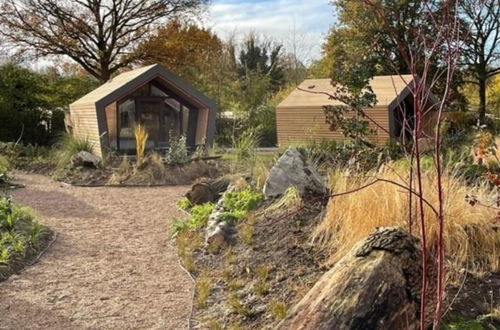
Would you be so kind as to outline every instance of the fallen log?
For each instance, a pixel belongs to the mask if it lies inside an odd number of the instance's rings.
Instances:
[[[421,252],[418,240],[400,229],[392,228],[381,228],[365,240],[358,244],[355,248],[320,279],[317,283],[291,311],[289,315],[275,329],[315,330],[332,329],[338,330],[371,329],[419,329],[420,309],[421,265]],[[429,297],[434,295],[430,292]],[[426,314],[433,312],[429,310]]]
[[[235,178],[232,176],[224,176],[214,180],[210,180],[193,184],[190,191],[184,196],[194,205],[199,205],[211,202],[216,202],[221,196],[228,188],[230,184]]]

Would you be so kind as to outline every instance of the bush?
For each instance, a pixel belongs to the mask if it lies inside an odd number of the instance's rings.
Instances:
[[[309,161],[319,167],[323,165],[329,168],[334,167],[347,167],[352,170],[364,172],[376,168],[385,162],[390,159],[391,155],[388,149],[371,147],[361,145],[357,145],[351,142],[341,143],[331,140],[324,139],[318,142],[313,140],[307,144],[297,147]]]
[[[30,210],[18,206],[14,204],[7,198],[0,198],[0,280],[6,279],[11,271],[11,267],[13,262],[17,265],[30,253],[38,249],[48,234],[48,230],[33,220],[34,218],[33,214]]]
[[[8,161],[6,157],[0,155],[0,187],[7,185],[9,181],[9,168],[10,166]]]
[[[207,203],[202,205],[196,205],[191,208],[191,213],[188,219],[176,219],[172,226],[172,237],[176,237],[180,234],[187,231],[196,231],[201,229],[206,226],[209,218],[211,214],[215,208],[215,204],[211,203]]]
[[[184,197],[179,201],[178,206],[179,208],[186,211],[190,210],[193,206],[192,204],[187,197]]]
[[[176,137],[171,134],[170,137],[170,146],[167,152],[166,156],[166,160],[167,164],[172,165],[180,165],[185,163],[189,160],[188,153],[186,137],[182,134],[180,137]]]
[[[259,205],[259,203],[263,200],[263,196],[260,192],[255,192],[249,189],[239,192],[227,192],[224,194],[225,202],[225,212],[221,215],[221,219],[228,221],[239,221],[245,218],[250,210],[255,210]]]

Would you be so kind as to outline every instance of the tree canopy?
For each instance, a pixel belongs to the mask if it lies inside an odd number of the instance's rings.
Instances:
[[[90,74],[103,82],[109,80],[112,75],[137,59],[135,50],[139,42],[152,33],[154,24],[161,21],[184,13],[191,12],[207,2],[207,0],[132,0],[127,1],[115,0],[4,0],[0,10],[0,34],[10,41],[14,47],[33,51],[37,56],[58,55],[63,55],[67,56],[80,65]]]

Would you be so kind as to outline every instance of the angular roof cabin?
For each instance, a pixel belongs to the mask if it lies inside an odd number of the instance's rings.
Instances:
[[[186,135],[188,147],[193,150],[199,145],[211,146],[214,138],[217,107],[214,101],[168,70],[160,65],[151,65],[121,74],[81,98],[70,105],[70,110],[73,133],[75,137],[89,140],[94,146],[94,152],[101,157],[104,152],[112,151],[124,154],[135,154],[135,143],[134,130],[137,124],[142,124],[147,130],[149,137],[147,144],[147,149],[165,149],[169,147],[170,136]]]
[[[276,107],[278,144],[284,146],[291,144],[297,144],[326,139],[344,141],[348,139],[339,130],[331,131],[330,126],[325,120],[324,105],[343,105],[340,101],[330,99],[325,93],[331,94],[335,92],[330,79],[308,79],[303,82],[284,100]],[[363,109],[369,118],[377,124],[370,122],[369,126],[377,132],[369,139],[378,146],[386,145],[391,139],[407,140],[411,138],[407,123],[413,122],[412,118],[414,114],[411,90],[413,83],[412,75],[396,76],[377,76],[373,78],[370,84],[377,99],[377,104],[372,108]],[[434,131],[435,111],[427,111],[425,117],[425,130],[429,135]]]

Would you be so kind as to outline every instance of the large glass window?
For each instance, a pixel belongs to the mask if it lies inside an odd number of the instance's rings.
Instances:
[[[128,99],[119,105],[118,113],[119,115],[119,149],[123,151],[131,151],[135,150],[135,139],[134,132],[136,121],[136,115],[135,100],[131,98],[132,99]]]
[[[129,94],[126,98],[121,101],[113,103],[106,107],[105,111],[108,128],[109,144],[111,148],[126,153],[131,154],[135,153],[136,146],[135,139],[135,132],[136,125],[140,123],[145,126],[149,136],[147,144],[147,149],[159,148],[161,149],[170,147],[170,136],[188,135],[190,109],[184,105],[157,82],[144,85]]]

